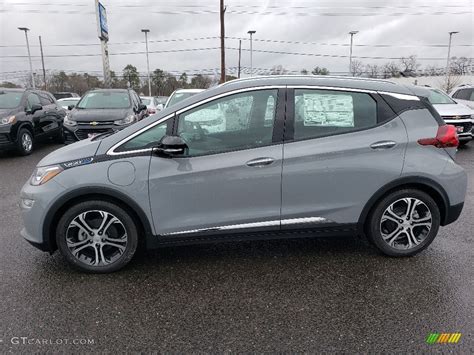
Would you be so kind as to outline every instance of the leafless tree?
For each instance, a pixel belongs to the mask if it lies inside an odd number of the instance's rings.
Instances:
[[[445,91],[447,93],[451,93],[452,89],[459,85],[461,82],[461,77],[456,75],[451,74],[450,72],[449,75],[444,75],[440,81],[440,85],[441,89]]]
[[[358,60],[353,60],[352,63],[351,68],[351,72],[352,76],[356,76],[354,77],[361,76],[364,72],[364,66],[362,62]]]
[[[380,71],[380,67],[376,64],[367,64],[365,68],[365,70],[367,74],[367,76],[371,78],[375,78],[379,77]]]
[[[450,71],[452,74],[461,75],[465,75],[469,73],[471,69],[474,64],[472,60],[472,59],[464,57],[452,57],[450,61]]]
[[[417,58],[415,55],[411,55],[408,57],[401,57],[400,61],[402,68],[402,72],[407,74],[411,74],[415,73],[420,66],[421,65],[417,62]]]
[[[382,70],[382,74],[383,78],[399,77],[400,75],[400,68],[398,64],[392,61],[393,62],[389,62],[383,65]]]

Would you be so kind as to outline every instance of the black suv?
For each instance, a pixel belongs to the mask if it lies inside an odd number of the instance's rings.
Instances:
[[[64,142],[63,126],[63,122],[66,112],[56,101],[52,94],[44,91],[29,89],[20,89],[0,88],[0,150],[6,150],[15,149],[22,155],[27,155],[32,152],[35,141],[53,138],[59,142]]]
[[[64,121],[66,143],[71,143],[75,141],[89,138],[103,133],[110,132],[122,129],[138,121],[147,116],[147,106],[143,104],[136,92],[130,89],[96,89],[86,92],[76,106],[69,106],[69,110]]]

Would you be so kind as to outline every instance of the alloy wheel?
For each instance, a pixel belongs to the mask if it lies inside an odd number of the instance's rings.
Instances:
[[[74,257],[81,262],[90,266],[104,266],[109,265],[117,261],[122,256],[126,249],[128,242],[128,235],[123,223],[117,217],[110,213],[100,210],[91,210],[82,213],[73,218],[68,227],[66,233],[66,244],[69,250]]]
[[[32,148],[32,144],[33,144],[31,136],[26,132],[22,134],[21,141],[22,146],[25,152],[30,152]]]
[[[406,250],[414,248],[424,241],[428,235],[432,227],[433,222],[431,212],[427,205],[422,201],[416,198],[408,197],[396,201],[389,205],[382,215],[380,226],[380,231],[383,239],[391,248]]]

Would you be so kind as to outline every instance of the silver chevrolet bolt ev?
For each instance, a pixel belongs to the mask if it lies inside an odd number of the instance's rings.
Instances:
[[[61,148],[45,157],[21,191],[21,206],[25,224],[22,234],[30,243],[44,251],[59,251],[69,263],[84,271],[102,273],[116,271],[132,260],[140,241],[148,248],[219,241],[311,236],[364,235],[383,253],[392,256],[410,256],[426,248],[434,239],[440,227],[454,222],[461,213],[467,186],[466,173],[453,159],[458,140],[455,128],[445,124],[426,98],[416,96],[411,89],[388,81],[337,77],[277,76],[236,80],[202,92],[118,132],[102,135]]]

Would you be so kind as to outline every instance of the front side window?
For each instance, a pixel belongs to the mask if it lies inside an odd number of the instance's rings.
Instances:
[[[120,146],[116,151],[119,152],[131,151],[135,150],[151,148],[157,145],[162,138],[166,135],[168,129],[168,125],[172,125],[172,120],[168,118],[168,120],[157,125],[149,129]]]
[[[336,134],[344,133],[374,126],[377,124],[377,105],[374,99],[370,95],[365,93],[334,91],[327,90],[297,89],[295,92],[295,117],[294,138],[299,139],[316,138]]]
[[[90,92],[85,95],[78,103],[76,107],[80,109],[118,109],[129,108],[131,105],[129,95],[127,92],[109,92],[106,91],[102,92]]]
[[[452,96],[458,99],[472,101],[474,101],[474,89],[472,88],[467,88],[465,89],[461,89]]]
[[[202,105],[179,115],[177,134],[186,141],[189,148],[187,156],[194,156],[218,153],[235,150],[246,149],[272,144],[273,125],[275,117],[277,90],[261,90],[227,96]]]
[[[29,110],[31,109],[33,105],[41,105],[40,99],[39,99],[38,95],[34,94],[35,93],[31,93],[28,95],[27,102],[27,109]]]

